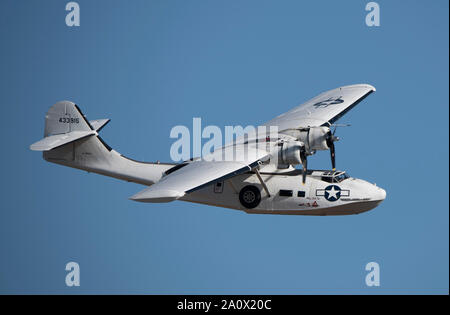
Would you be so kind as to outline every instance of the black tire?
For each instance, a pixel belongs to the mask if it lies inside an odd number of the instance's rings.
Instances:
[[[260,191],[256,186],[248,185],[241,189],[240,193],[239,194],[239,199],[241,203],[244,207],[248,209],[252,209],[258,206],[261,200],[261,195]]]

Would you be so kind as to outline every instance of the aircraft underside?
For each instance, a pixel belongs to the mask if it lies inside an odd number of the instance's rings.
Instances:
[[[265,191],[255,173],[244,174],[204,188],[183,197],[179,200],[239,210],[252,214],[312,215],[342,215],[357,214],[371,210],[384,200],[385,192],[381,188],[373,189],[372,198],[368,197],[367,190],[361,189],[361,185],[374,186],[360,179],[348,178],[339,183],[331,183],[322,180],[320,176],[308,176],[305,185],[302,184],[302,174],[300,169],[286,174],[260,174],[268,189],[270,196]],[[247,187],[256,187],[255,192],[260,191],[260,201],[251,208],[246,207],[249,203],[241,200],[243,190]],[[341,191],[332,198],[324,193],[330,185]],[[325,171],[311,171],[311,174],[319,174]]]

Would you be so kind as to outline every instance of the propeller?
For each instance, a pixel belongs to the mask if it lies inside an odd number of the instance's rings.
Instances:
[[[300,155],[302,163],[302,184],[304,185],[306,181],[307,169],[307,155],[305,147],[303,146],[300,152]]]
[[[332,168],[333,172],[336,168],[335,153],[335,147],[334,143],[335,141],[339,141],[339,137],[336,137],[335,134],[337,128],[336,127],[332,133],[331,130],[327,133],[326,142],[326,143],[330,150],[331,160],[332,166]]]

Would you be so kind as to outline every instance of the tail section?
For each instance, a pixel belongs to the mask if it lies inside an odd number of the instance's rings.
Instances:
[[[146,185],[151,185],[160,180],[165,171],[173,167],[175,164],[152,163],[140,162],[129,159],[123,156],[109,147],[100,137],[98,133],[109,121],[109,119],[94,120],[89,122],[75,103],[67,101],[63,101],[55,104],[48,111],[46,116],[45,125],[44,138],[30,146],[30,150],[43,151],[44,160],[54,163],[124,180]]]
[[[44,138],[30,146],[30,150],[41,151],[48,151],[83,138],[98,134],[82,114],[78,107],[74,103],[67,101],[63,101],[57,103],[48,110],[46,117],[45,123]]]
[[[46,115],[44,137],[47,137],[53,135],[64,134],[76,131],[91,131],[94,129],[92,127],[81,112],[77,105],[72,102],[68,101],[61,101],[52,106],[48,111]]]

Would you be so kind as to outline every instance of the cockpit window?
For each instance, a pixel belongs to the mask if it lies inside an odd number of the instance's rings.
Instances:
[[[345,172],[326,172],[328,173],[324,173],[321,179],[326,182],[331,183],[339,183],[349,178],[349,174],[348,176]]]
[[[343,173],[339,175],[334,177],[334,180],[338,183],[343,181],[344,180],[349,178],[349,175],[345,174],[347,173]]]

